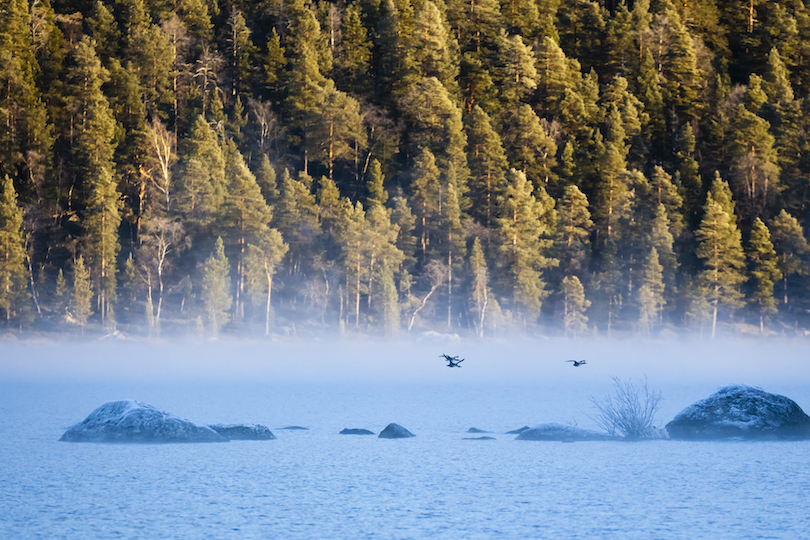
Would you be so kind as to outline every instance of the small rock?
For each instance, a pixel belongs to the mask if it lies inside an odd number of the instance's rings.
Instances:
[[[467,430],[467,433],[486,433],[488,432],[474,427],[472,427]]]
[[[525,426],[511,431],[509,431],[505,434],[516,434],[514,435],[520,434],[529,429],[531,429],[527,426]]]
[[[207,426],[230,440],[272,440],[276,439],[275,435],[266,426],[255,424],[216,424]]]
[[[415,435],[403,427],[395,423],[391,423],[379,434],[378,438],[389,438],[393,439],[414,437]]]
[[[562,442],[585,441],[610,440],[617,438],[593,431],[580,428],[573,426],[556,423],[544,423],[522,431],[516,439],[521,440],[544,441],[557,441]]]
[[[349,435],[373,435],[373,432],[365,429],[353,428],[345,428],[338,434]]]

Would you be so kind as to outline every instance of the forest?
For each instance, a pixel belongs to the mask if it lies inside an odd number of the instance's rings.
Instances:
[[[800,0],[634,0],[0,0],[0,315],[5,334],[162,336],[315,336],[324,332],[393,335],[430,331],[471,335],[672,336],[689,331],[706,335],[807,335],[810,331],[810,213],[810,11]]]

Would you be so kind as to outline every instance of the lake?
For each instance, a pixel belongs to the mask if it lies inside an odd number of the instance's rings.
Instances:
[[[80,343],[61,344],[4,342],[0,347],[0,537],[7,538],[622,538],[806,538],[810,535],[809,442],[584,442],[572,443],[518,441],[506,431],[551,420],[596,429],[590,397],[600,398],[612,390],[611,376],[625,379],[646,377],[650,386],[664,395],[658,420],[662,426],[684,407],[730,383],[753,384],[794,399],[806,412],[810,409],[810,376],[803,342],[774,341],[681,343],[541,340],[389,342],[347,338],[336,342]],[[105,401],[134,398],[198,423],[260,423],[269,426],[278,439],[210,444],[120,445],[57,442],[62,433]],[[365,428],[377,433],[394,421],[417,435],[400,441],[338,434],[343,428]],[[447,353],[467,358],[461,369],[447,369],[438,354]],[[493,440],[472,440],[471,426],[485,431]],[[588,358],[588,364],[574,369],[568,358]],[[280,429],[294,424],[308,430]]]

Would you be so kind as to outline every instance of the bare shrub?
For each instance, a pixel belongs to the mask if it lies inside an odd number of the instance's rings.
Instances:
[[[636,383],[631,380],[624,381],[615,376],[611,377],[614,384],[613,392],[600,400],[591,396],[590,400],[597,410],[596,416],[592,418],[597,424],[611,435],[617,435],[627,438],[639,439],[644,438],[657,438],[658,431],[654,425],[655,417],[660,405],[662,397],[660,391],[651,391],[648,386],[646,375]]]

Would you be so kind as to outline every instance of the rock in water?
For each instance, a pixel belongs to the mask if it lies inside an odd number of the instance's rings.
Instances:
[[[529,426],[525,426],[520,428],[506,432],[506,434],[519,434],[531,428],[527,427]]]
[[[207,426],[199,426],[189,421],[181,419],[167,412],[159,410],[150,405],[136,401],[126,400],[105,403],[92,412],[85,420],[69,428],[61,437],[59,441],[72,442],[134,443],[180,443],[203,442],[229,442],[226,438]]]
[[[531,428],[523,430],[516,438],[516,440],[549,441],[571,442],[572,441],[591,441],[612,440],[617,438],[604,434],[568,425],[551,422],[537,425]]]
[[[229,440],[273,440],[277,438],[266,426],[257,424],[216,424],[207,426]]]
[[[378,438],[390,438],[392,439],[413,437],[416,436],[403,427],[395,423],[391,423],[379,434]]]
[[[665,426],[671,439],[692,440],[708,440],[730,438],[761,439],[783,439],[810,438],[810,419],[795,402],[786,397],[766,392],[759,388],[745,385],[733,385],[722,388],[712,395],[687,407]]]
[[[338,434],[349,435],[373,435],[373,432],[365,429],[353,428],[345,428]]]

